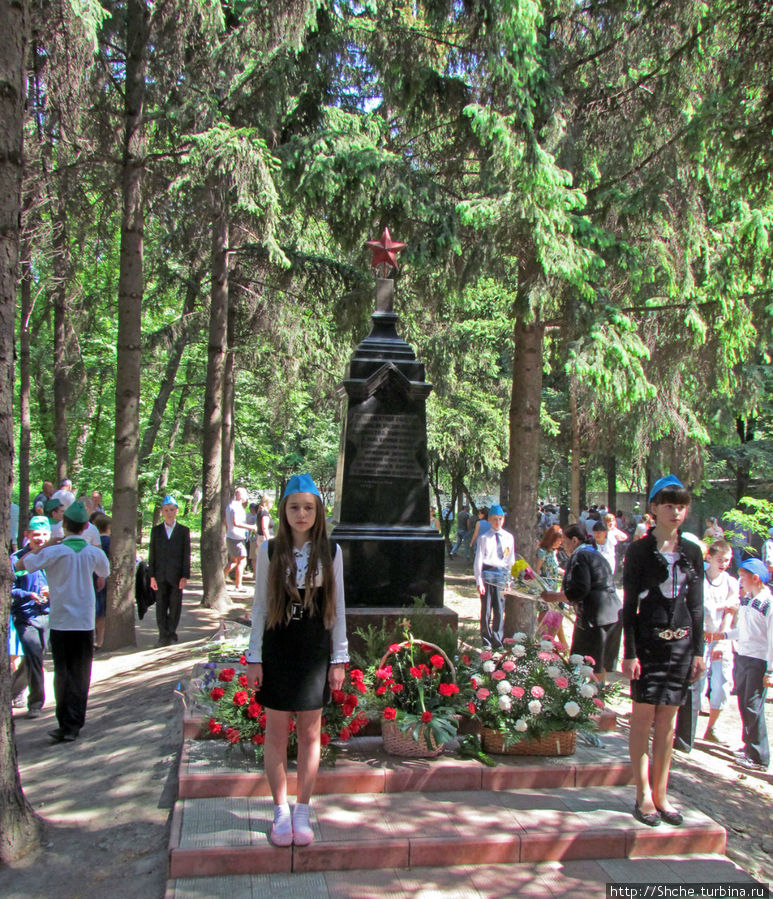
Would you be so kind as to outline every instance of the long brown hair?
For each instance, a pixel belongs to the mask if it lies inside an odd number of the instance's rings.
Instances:
[[[316,514],[315,521],[309,533],[311,547],[304,585],[305,591],[302,601],[296,585],[296,567],[292,532],[286,514],[286,504],[289,497],[283,497],[279,507],[279,525],[269,566],[266,628],[269,629],[290,621],[292,612],[291,608],[292,602],[299,603],[313,614],[319,608],[326,628],[331,628],[335,620],[336,588],[329,540],[327,536],[324,507],[319,497],[315,496]],[[321,564],[322,584],[318,587],[316,575]]]
[[[538,545],[538,548],[546,550],[552,550],[556,548],[562,537],[563,533],[561,527],[558,525],[553,524],[548,527]]]

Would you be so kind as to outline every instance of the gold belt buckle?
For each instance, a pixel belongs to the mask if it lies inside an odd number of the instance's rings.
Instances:
[[[689,632],[687,628],[680,628],[675,630],[668,629],[658,632],[658,636],[662,639],[669,641],[683,639]]]

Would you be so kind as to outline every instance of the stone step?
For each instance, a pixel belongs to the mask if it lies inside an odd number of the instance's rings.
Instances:
[[[448,865],[443,867],[385,868],[357,872],[355,877],[350,871],[239,875],[211,877],[189,877],[169,881],[165,899],[249,899],[253,897],[287,897],[293,899],[416,899],[489,899],[520,896],[584,899],[605,896],[607,884],[669,884],[676,889],[681,886],[686,892],[693,884],[756,885],[756,881],[725,857],[714,855],[691,855],[654,858],[581,860],[577,861],[511,864]]]
[[[634,820],[631,813],[633,796],[630,787],[595,786],[542,789],[490,789],[401,792],[338,793],[315,796],[311,809],[315,841],[310,847],[273,848],[268,839],[272,815],[271,798],[261,796],[179,800],[174,808],[170,841],[170,878],[405,868],[421,866],[471,865],[664,856],[725,852],[725,829],[697,810],[685,809],[685,825],[650,828]]]
[[[473,759],[460,759],[449,753],[432,760],[404,759],[386,755],[380,738],[357,738],[348,743],[333,767],[320,769],[315,786],[315,794],[352,793],[390,793],[412,791],[490,790],[524,788],[540,789],[631,784],[632,778],[626,741],[620,734],[603,734],[603,748],[591,747],[578,742],[577,751],[573,756],[550,758],[527,756],[494,756],[496,767],[489,767]],[[183,744],[178,773],[178,794],[181,799],[195,798],[269,796],[270,790],[265,776],[254,760],[254,753],[250,750],[245,754],[237,747],[228,754],[222,741],[185,740]],[[288,771],[288,791],[295,795],[296,784],[295,771]]]

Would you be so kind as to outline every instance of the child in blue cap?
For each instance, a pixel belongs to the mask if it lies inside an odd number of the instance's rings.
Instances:
[[[736,626],[717,637],[736,641],[736,652],[734,668],[734,682],[742,723],[743,748],[735,754],[738,765],[749,770],[762,771],[767,769],[771,759],[765,719],[765,701],[767,688],[773,685],[773,597],[767,585],[770,577],[767,565],[757,557],[743,561],[739,569],[740,591],[741,595]]]
[[[500,649],[503,644],[506,577],[515,560],[515,547],[513,535],[502,527],[504,520],[504,511],[501,505],[495,504],[488,509],[489,530],[477,537],[474,567],[476,583],[481,600],[480,630],[483,646],[489,649]]]
[[[325,524],[325,512],[319,491],[309,474],[291,476],[279,505],[279,525],[276,537],[260,545],[257,555],[251,638],[246,654],[248,682],[257,686],[256,700],[266,708],[266,741],[264,745],[264,765],[274,801],[274,816],[270,839],[276,846],[309,845],[314,836],[310,823],[310,800],[320,760],[322,708],[332,690],[342,689],[345,664],[349,661],[346,631],[342,551],[328,540]],[[287,746],[291,714],[296,715],[296,733],[298,741],[297,780],[297,801],[291,815],[287,797]]]

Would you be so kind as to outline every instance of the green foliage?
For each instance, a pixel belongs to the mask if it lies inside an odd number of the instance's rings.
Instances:
[[[773,524],[773,504],[770,500],[744,496],[737,507],[726,512],[723,518],[737,526],[737,530],[725,530],[726,538],[734,541],[738,540],[742,542],[746,551],[752,553],[756,552],[747,542],[746,534],[750,533],[759,536],[763,542],[769,537],[769,529]]]

